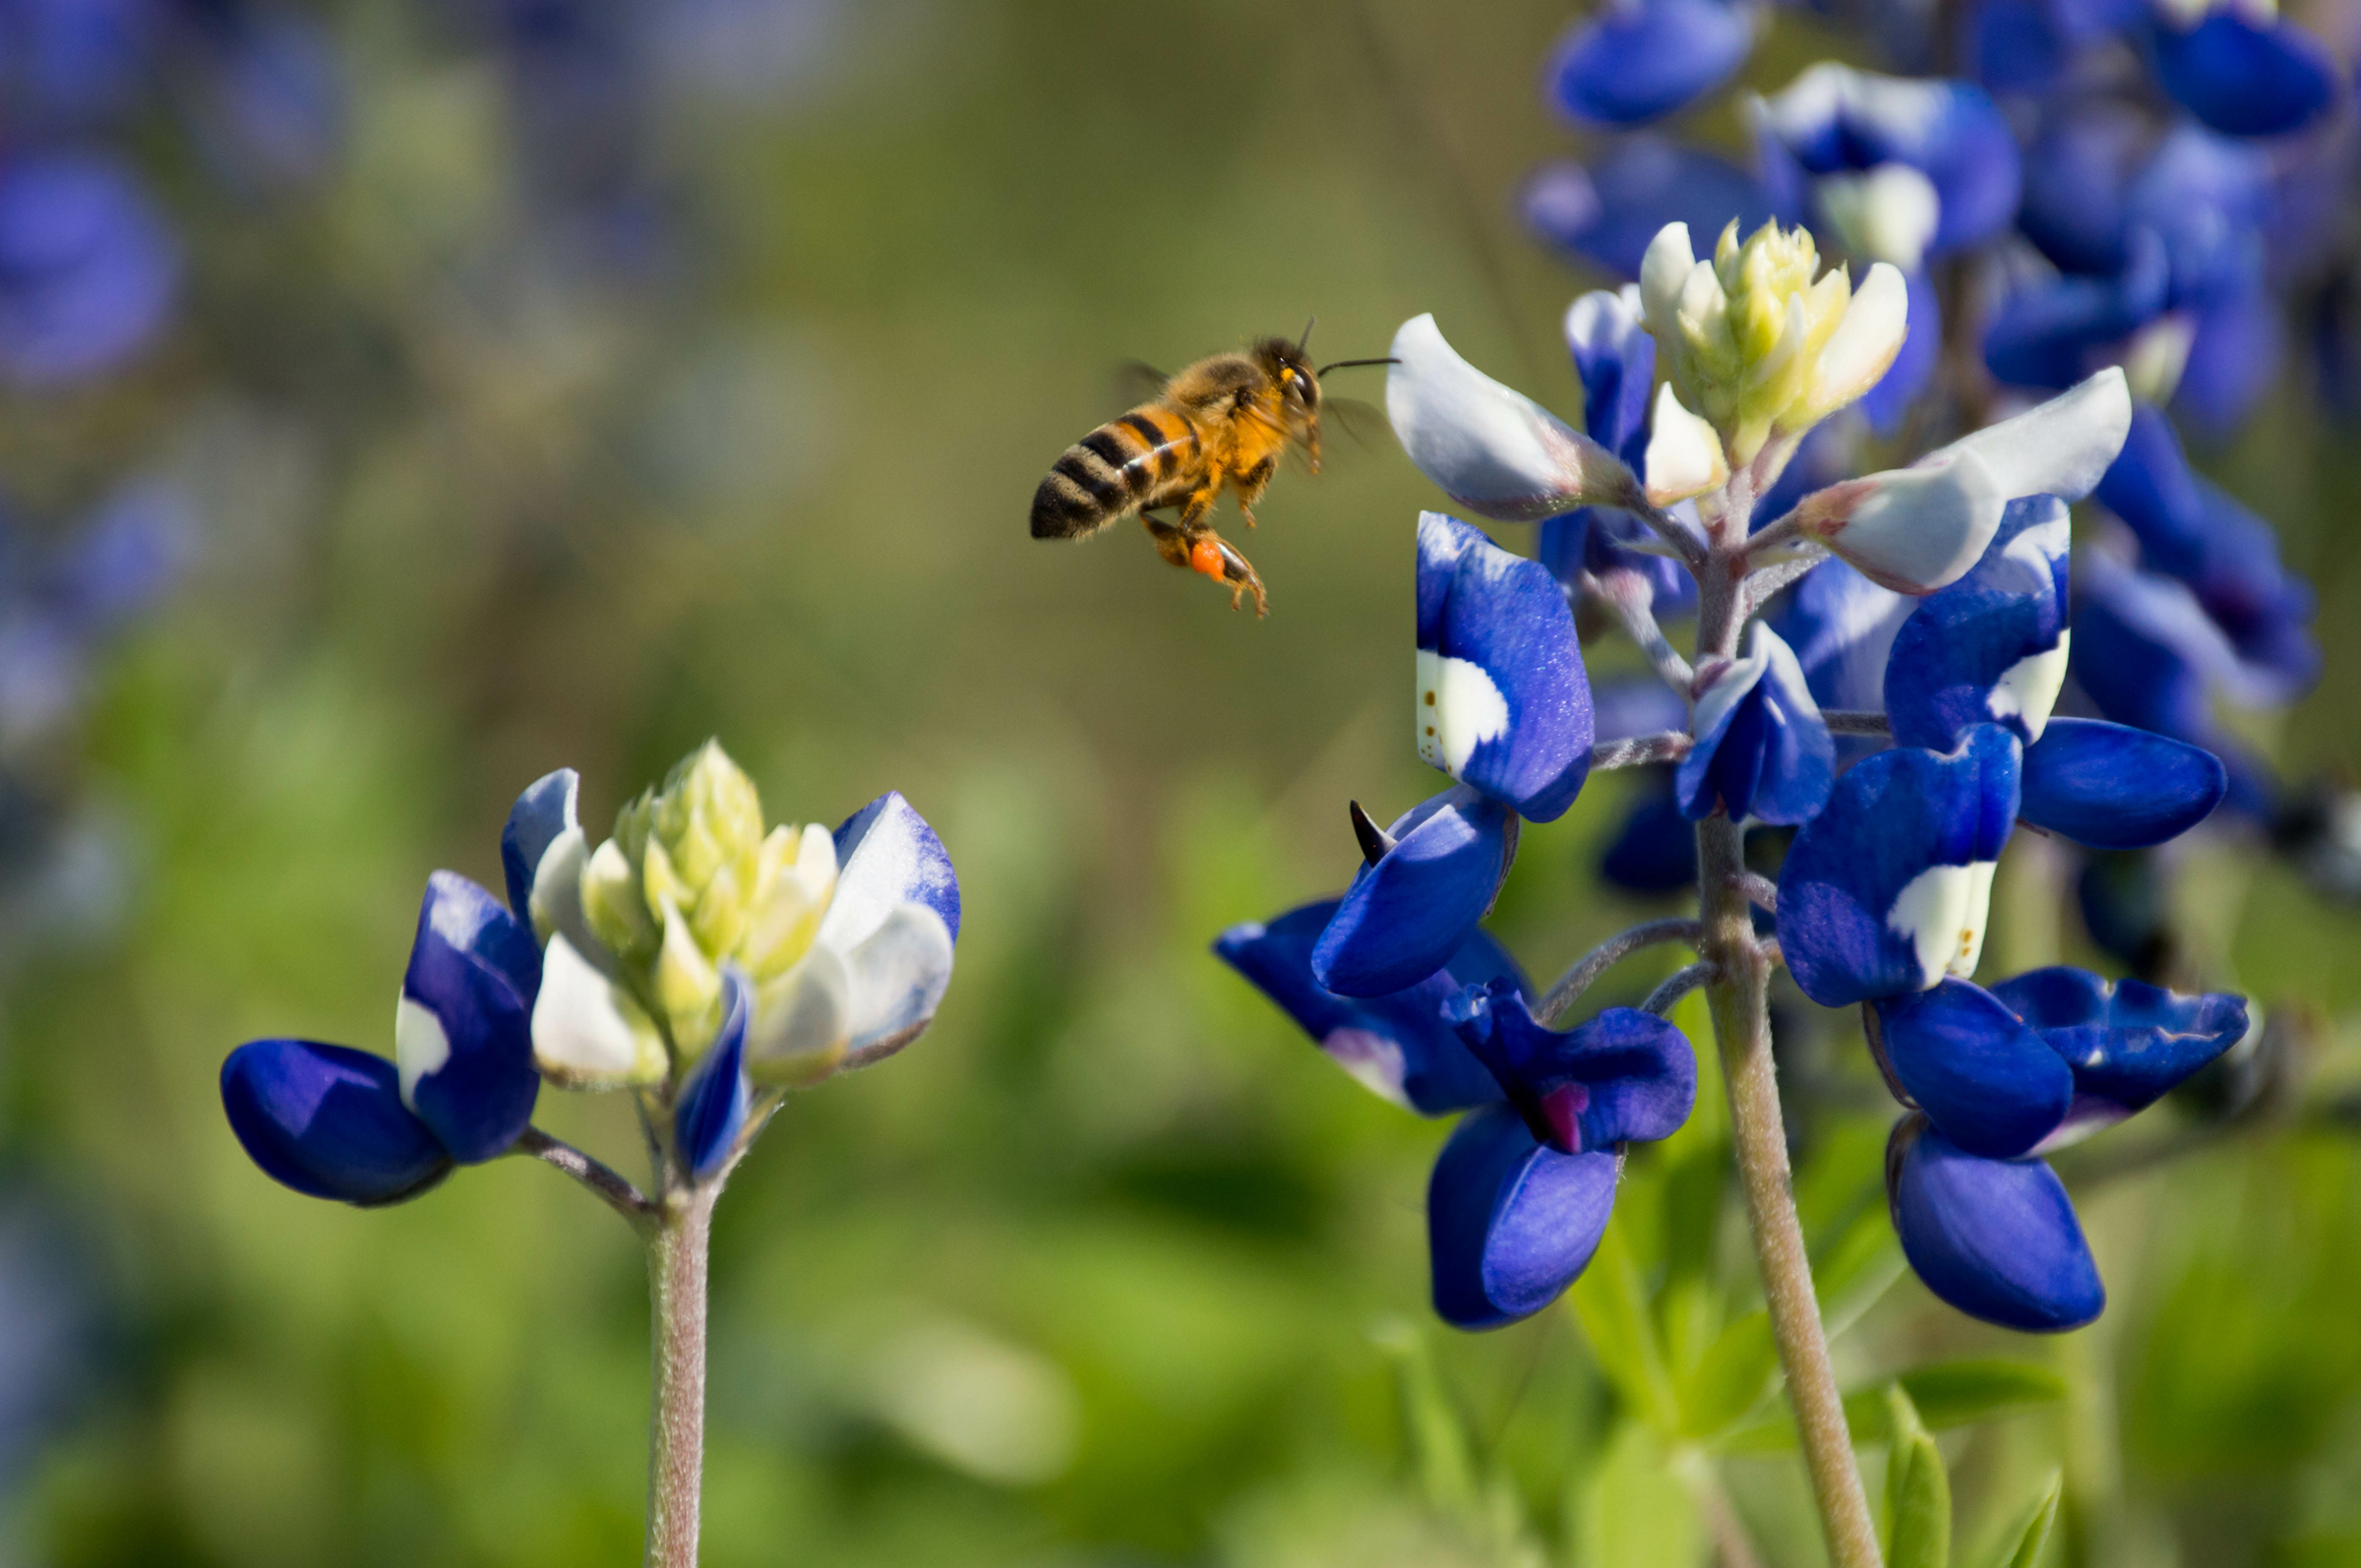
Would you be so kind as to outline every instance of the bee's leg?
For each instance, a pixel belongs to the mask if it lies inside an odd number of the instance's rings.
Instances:
[[[1190,536],[1180,527],[1167,520],[1143,512],[1140,515],[1160,554],[1170,564],[1180,569],[1193,569],[1190,550]]]
[[[1258,617],[1267,617],[1267,594],[1252,567],[1236,549],[1211,530],[1204,530],[1190,539],[1188,563],[1195,572],[1232,586],[1231,606],[1236,611],[1245,593],[1251,592],[1255,598]]]
[[[1256,527],[1256,522],[1251,510],[1258,503],[1276,471],[1278,458],[1275,452],[1244,472],[1233,476],[1231,486],[1238,500],[1241,513],[1249,528]]]

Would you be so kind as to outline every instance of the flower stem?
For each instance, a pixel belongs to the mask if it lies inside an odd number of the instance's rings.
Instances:
[[[677,1191],[666,1205],[649,1248],[654,1388],[645,1568],[696,1568],[706,1362],[707,1273],[712,1206],[718,1183]]]
[[[1793,1192],[1771,1040],[1767,995],[1773,948],[1754,936],[1741,824],[1719,813],[1697,823],[1700,897],[1698,956],[1716,969],[1706,992],[1720,1051],[1731,1118],[1734,1151],[1774,1336],[1833,1568],[1881,1568],[1881,1554],[1831,1363]],[[1754,601],[1748,591],[1747,525],[1754,498],[1746,469],[1735,472],[1713,512],[1711,556],[1700,573],[1697,664],[1732,656]]]
[[[1827,1348],[1793,1193],[1770,1036],[1767,997],[1770,962],[1752,934],[1749,902],[1742,891],[1742,829],[1723,814],[1698,823],[1703,920],[1699,954],[1719,971],[1707,990],[1727,1090],[1735,1154],[1776,1343],[1834,1568],[1878,1568],[1881,1557]]]

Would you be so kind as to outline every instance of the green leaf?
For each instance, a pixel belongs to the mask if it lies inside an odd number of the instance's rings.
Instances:
[[[1705,1538],[1691,1490],[1672,1470],[1661,1442],[1640,1422],[1627,1420],[1618,1428],[1604,1461],[1575,1495],[1569,1537],[1578,1568],[1625,1568],[1642,1563],[1654,1568],[1688,1568],[1702,1559]]]
[[[1744,1417],[1768,1392],[1778,1368],[1776,1346],[1767,1312],[1759,1309],[1725,1327],[1680,1386],[1681,1434],[1693,1440],[1710,1439]]]
[[[1889,1532],[1888,1568],[1948,1568],[1951,1531],[1951,1497],[1942,1455],[1899,1381],[1886,1389],[1891,1448],[1887,1478]]]
[[[1610,1223],[1593,1259],[1570,1293],[1573,1307],[1598,1362],[1633,1414],[1662,1435],[1669,1436],[1679,1428],[1680,1409],[1650,1311],[1649,1297],[1620,1223]]]
[[[1899,1381],[1929,1430],[1944,1430],[2018,1414],[2061,1402],[2067,1389],[2057,1373],[2038,1365],[2003,1360],[1966,1360],[1923,1367],[1902,1375]],[[1726,1435],[1716,1446],[1725,1452],[1772,1452],[1794,1447],[1796,1441],[1791,1413],[1784,1409]],[[1845,1402],[1849,1432],[1855,1445],[1885,1441],[1890,1436],[1889,1412],[1882,1385],[1848,1394]]]
[[[2053,1476],[2050,1483],[2020,1526],[2004,1537],[2000,1548],[1991,1560],[1991,1568],[2035,1568],[2051,1534],[2062,1498],[2063,1477],[2060,1473]]]

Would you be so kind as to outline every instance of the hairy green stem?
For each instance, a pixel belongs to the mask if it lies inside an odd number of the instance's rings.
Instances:
[[[1706,990],[1726,1086],[1735,1155],[1773,1332],[1833,1568],[1881,1568],[1881,1553],[1832,1366],[1795,1202],[1771,1040],[1767,994],[1774,950],[1754,936],[1741,824],[1719,813],[1697,826],[1700,898],[1698,956],[1716,971]],[[1748,609],[1744,545],[1753,497],[1747,472],[1741,469],[1710,513],[1714,535],[1712,554],[1700,573],[1697,669],[1733,656]]]
[[[649,1248],[653,1357],[653,1408],[645,1568],[696,1568],[706,1363],[707,1271],[712,1205],[719,1183],[675,1192],[667,1203]]]

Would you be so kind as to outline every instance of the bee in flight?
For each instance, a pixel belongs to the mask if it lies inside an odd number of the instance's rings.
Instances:
[[[1244,352],[1222,353],[1196,362],[1165,382],[1158,396],[1095,430],[1066,451],[1040,485],[1032,503],[1031,531],[1035,538],[1082,538],[1136,511],[1165,560],[1230,585],[1234,610],[1247,591],[1254,595],[1258,616],[1267,614],[1267,594],[1251,565],[1205,520],[1226,485],[1235,495],[1247,524],[1290,444],[1301,446],[1312,473],[1320,469],[1321,375],[1343,366],[1391,363],[1384,359],[1343,361],[1314,371],[1305,356],[1310,325],[1299,341],[1263,337]],[[1177,520],[1156,513],[1177,508]]]

